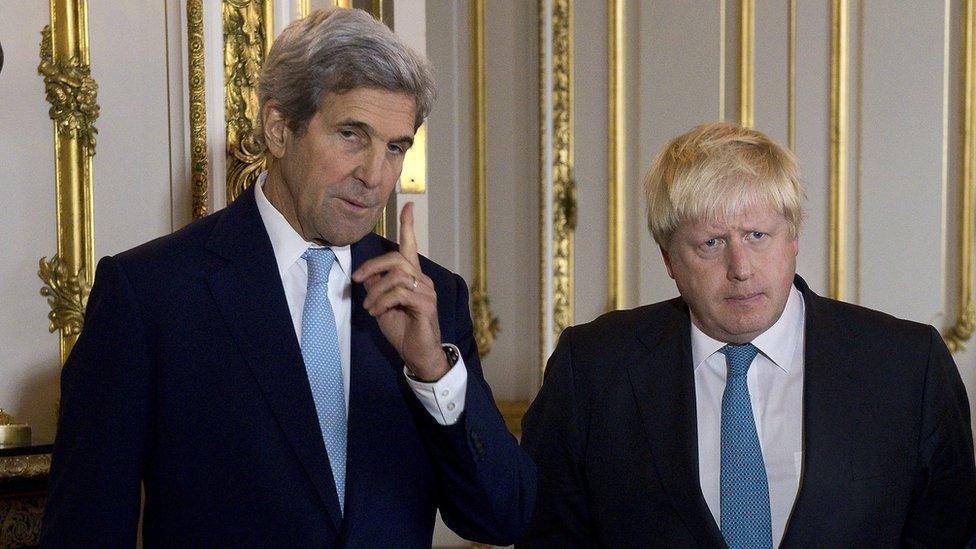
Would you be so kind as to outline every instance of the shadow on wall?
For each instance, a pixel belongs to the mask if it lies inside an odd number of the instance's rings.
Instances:
[[[32,442],[37,443],[46,443],[53,442],[56,429],[59,402],[60,386],[60,367],[56,364],[52,364],[48,361],[34,363],[29,371],[33,373],[24,383],[22,390],[17,393],[18,400],[8,403],[10,407],[8,411],[18,419],[29,424],[32,430]],[[31,415],[27,416],[26,410],[32,411]]]

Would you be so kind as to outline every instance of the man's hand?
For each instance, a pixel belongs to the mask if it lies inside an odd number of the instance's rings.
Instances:
[[[408,202],[403,207],[400,218],[399,251],[391,252],[365,262],[352,275],[353,282],[364,283],[368,295],[363,303],[364,308],[377,320],[383,334],[398,352],[414,376],[427,382],[439,380],[449,369],[446,356],[442,349],[437,311],[437,298],[433,283],[421,270],[413,224],[413,202]]]

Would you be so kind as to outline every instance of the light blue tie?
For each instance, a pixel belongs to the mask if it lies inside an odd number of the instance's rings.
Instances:
[[[344,507],[344,496],[346,465],[347,425],[345,397],[339,345],[335,315],[328,297],[328,281],[331,268],[336,258],[334,252],[328,248],[309,248],[302,256],[308,263],[308,283],[302,318],[301,350],[306,367],[321,431],[331,466],[341,512]]]
[[[759,351],[753,344],[727,345],[719,351],[726,355],[728,367],[727,382],[722,401],[720,486],[721,490],[721,532],[730,549],[747,548],[772,548],[771,517],[767,477],[753,413],[747,383],[747,371]]]

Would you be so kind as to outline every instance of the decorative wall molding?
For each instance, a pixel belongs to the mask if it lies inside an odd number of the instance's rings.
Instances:
[[[576,196],[573,175],[573,119],[572,115],[573,81],[573,61],[572,0],[540,0],[540,47],[541,147],[540,156],[541,178],[541,222],[540,226],[541,278],[541,369],[545,368],[545,362],[561,332],[573,323],[573,256],[576,219]]]
[[[608,273],[608,310],[615,310],[624,306],[625,292],[625,241],[624,237],[626,184],[625,177],[626,160],[625,155],[626,136],[625,97],[626,84],[625,77],[625,27],[624,10],[626,0],[607,0],[608,30]]]
[[[487,287],[487,185],[486,134],[487,130],[486,99],[485,22],[485,0],[473,0],[472,5],[472,68],[473,87],[472,100],[473,122],[472,127],[473,137],[472,159],[474,187],[473,206],[474,223],[473,232],[474,255],[473,259],[474,278],[471,290],[471,305],[475,337],[481,357],[486,356],[490,351],[496,336],[500,329],[498,318],[491,313]]]
[[[258,106],[257,87],[261,66],[273,42],[273,0],[223,0],[222,10],[224,45],[224,63],[225,109],[227,140],[227,173],[226,190],[228,203],[234,200],[245,189],[253,183],[266,166],[265,156],[255,137]]]
[[[744,127],[752,127],[754,123],[754,78],[755,8],[755,0],[740,0],[740,39],[739,74],[740,78],[739,87],[739,124]]]
[[[44,77],[45,95],[51,106],[49,114],[54,123],[55,179],[57,210],[57,253],[51,261],[41,258],[39,274],[45,285],[40,294],[49,298],[52,331],[60,329],[60,356],[63,363],[77,339],[92,279],[94,260],[92,192],[92,157],[95,153],[95,121],[98,117],[97,85],[91,77],[88,38],[87,0],[50,0],[50,24],[42,30],[38,73]]]
[[[847,191],[848,91],[848,53],[849,49],[848,30],[848,0],[832,0],[831,19],[830,127],[830,153],[829,184],[830,192],[828,268],[828,296],[842,301],[846,296],[847,271],[846,267],[847,235]]]
[[[47,297],[51,310],[48,315],[50,321],[49,332],[60,330],[63,335],[75,338],[79,335],[83,326],[85,310],[91,287],[86,269],[74,271],[63,261],[55,255],[49,262],[46,257],[40,259],[38,275],[45,284],[40,291],[41,296]]]
[[[959,224],[958,251],[959,255],[958,272],[958,312],[955,324],[944,333],[944,340],[952,353],[964,349],[964,343],[970,339],[976,326],[976,306],[973,301],[975,280],[973,271],[974,253],[974,232],[976,228],[976,171],[976,106],[973,101],[976,96],[976,23],[976,0],[964,0],[961,35],[963,40],[961,65],[963,70],[960,116],[961,148],[960,154],[961,162],[959,185]]]
[[[190,130],[192,207],[192,215],[195,220],[201,218],[208,214],[208,155],[206,122],[207,124],[205,78],[205,57],[203,11],[203,0],[187,0],[188,73],[189,123]]]

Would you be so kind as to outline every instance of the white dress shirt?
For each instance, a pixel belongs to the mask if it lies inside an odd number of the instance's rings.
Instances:
[[[264,195],[263,186],[267,172],[260,175],[256,183],[255,196],[260,215],[270,238],[297,339],[301,342],[302,318],[307,289],[308,273],[306,260],[301,257],[309,247],[323,247],[304,240]],[[348,415],[351,360],[351,320],[352,262],[350,245],[340,247],[332,246],[336,259],[329,274],[328,290],[330,303],[336,319],[346,406]],[[407,377],[407,382],[427,410],[440,425],[450,425],[455,424],[463,411],[467,381],[467,373],[462,357],[439,381],[427,383]]]
[[[747,373],[747,383],[768,480],[773,542],[778,546],[781,541],[798,492],[802,461],[802,396],[803,392],[805,307],[801,293],[793,286],[782,315],[773,325],[751,342],[760,350]],[[702,492],[716,523],[720,525],[721,414],[727,375],[726,358],[719,351],[725,344],[706,335],[692,323],[691,333],[697,410],[699,469]]]

